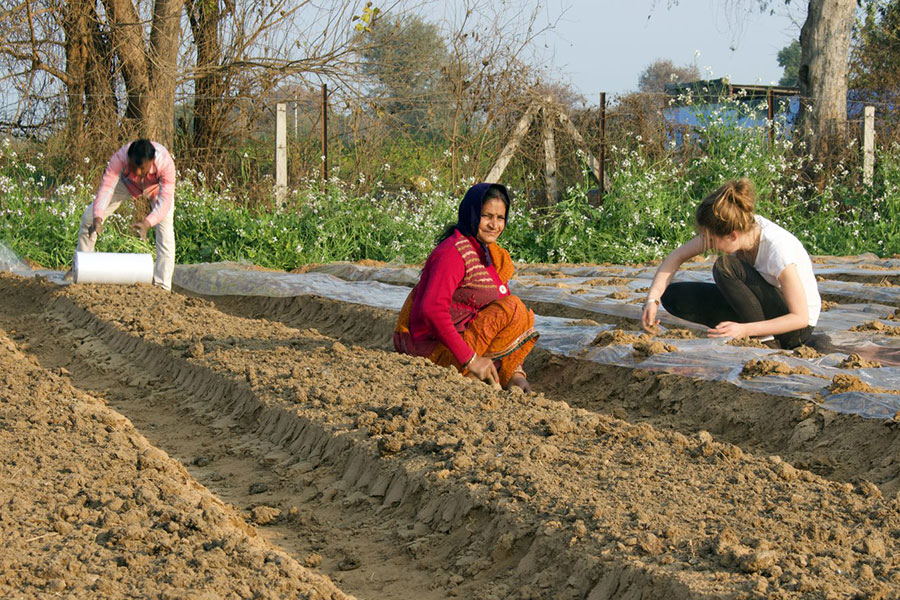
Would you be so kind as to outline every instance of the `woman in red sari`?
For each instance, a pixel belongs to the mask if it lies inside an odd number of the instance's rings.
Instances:
[[[510,294],[508,283],[514,269],[509,253],[495,243],[506,227],[510,201],[509,193],[503,185],[479,183],[469,189],[459,207],[457,223],[448,228],[426,262],[419,281],[408,297],[401,311],[394,336],[394,345],[398,352],[426,357],[440,366],[453,366],[465,375],[490,383],[499,383],[503,388],[518,387],[527,392],[531,391],[522,365],[539,335],[534,329],[534,315],[519,298]]]

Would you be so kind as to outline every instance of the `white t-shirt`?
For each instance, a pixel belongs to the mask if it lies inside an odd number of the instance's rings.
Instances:
[[[782,287],[778,278],[788,265],[795,264],[806,296],[809,314],[809,326],[815,326],[821,311],[821,300],[810,258],[802,244],[794,235],[778,225],[759,215],[755,215],[755,219],[761,230],[759,249],[753,266],[767,282],[779,289]]]

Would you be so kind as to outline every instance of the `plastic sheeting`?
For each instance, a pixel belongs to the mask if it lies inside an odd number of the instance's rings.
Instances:
[[[31,270],[15,253],[0,241],[0,271],[6,271],[18,273],[29,273]]]

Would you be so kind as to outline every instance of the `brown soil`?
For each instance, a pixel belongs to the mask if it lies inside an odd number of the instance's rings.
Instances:
[[[641,340],[634,343],[633,344],[634,353],[635,357],[645,357],[657,354],[677,351],[677,347],[657,340]]]
[[[610,278],[597,278],[585,281],[583,285],[592,286],[621,286],[626,285],[632,281],[630,279],[619,277],[614,277]]]
[[[673,328],[672,329],[668,329],[658,334],[658,337],[670,339],[694,339],[698,337],[695,331],[689,329]]]
[[[851,331],[875,332],[882,335],[895,336],[900,336],[900,326],[894,326],[886,325],[880,321],[875,320],[859,325],[850,328]]]
[[[739,376],[746,379],[757,377],[771,375],[812,375],[812,373],[808,368],[800,366],[792,366],[778,360],[752,359],[745,364]]]
[[[649,334],[644,334],[636,335],[627,333],[619,329],[614,330],[601,331],[590,344],[592,346],[600,346],[633,344],[642,341],[650,341],[651,337]]]
[[[740,347],[759,348],[769,348],[757,339],[748,337],[744,337],[742,338],[736,338],[729,340],[726,344],[730,346]]]
[[[900,492],[900,457],[900,430],[876,421],[819,409],[811,402],[749,391],[727,383],[700,380],[671,373],[656,373],[552,355],[538,348],[531,353],[525,365],[532,383],[549,396],[588,410],[691,435],[706,429],[718,439],[738,445],[747,452],[764,455],[777,454],[794,464],[836,481],[849,481],[862,477],[874,481],[887,495]],[[278,320],[295,327],[314,327],[348,343],[386,350],[392,349],[391,337],[396,316],[395,312],[308,296],[293,298],[217,297],[216,308],[238,315]]]
[[[805,359],[814,359],[822,357],[824,355],[813,348],[808,346],[802,345],[793,349],[790,353],[792,356]]]
[[[564,318],[577,319],[587,319],[615,325],[620,328],[631,329],[640,328],[640,320],[602,314],[595,311],[566,305],[547,302],[528,301],[527,306],[537,314]]]
[[[832,383],[829,387],[829,392],[834,393],[858,392],[873,393],[900,394],[900,391],[889,390],[870,385],[864,382],[857,376],[846,374],[838,374],[833,377]]]
[[[621,300],[626,299],[631,297],[631,293],[623,291],[617,291],[612,293],[607,297],[614,299]]]
[[[823,312],[831,309],[838,305],[838,303],[833,301],[826,300],[822,300],[822,305],[821,309]]]
[[[600,326],[602,324],[592,319],[577,319],[579,320],[574,320],[566,324],[572,326]]]
[[[858,354],[850,354],[847,358],[838,363],[837,367],[844,369],[882,368],[882,365],[880,362],[872,360],[868,360],[862,357]]]
[[[298,562],[323,570],[350,594],[382,598],[764,598],[893,597],[900,582],[900,504],[860,476],[877,475],[858,461],[877,455],[882,475],[894,472],[894,429],[821,411],[808,403],[741,391],[730,385],[592,364],[535,351],[525,368],[545,395],[499,392],[423,361],[383,351],[390,344],[391,312],[309,298],[200,300],[145,287],[71,286],[60,290],[39,281],[1,277],[0,324],[33,368],[34,380],[8,396],[9,412],[27,414],[12,401],[65,407],[74,394],[101,397],[183,465],[180,487],[162,485],[160,462],[141,461],[141,447],[108,422],[50,417],[0,421],[2,472],[6,481],[34,480],[31,494],[19,494],[13,519],[7,519],[9,485],[3,486],[2,533],[22,545],[0,551],[8,596],[24,580],[35,581],[31,598],[65,590],[57,580],[84,579],[78,565],[103,564],[100,581],[124,581],[121,587],[72,594],[90,597],[297,597],[277,587],[288,581],[319,583]],[[267,524],[258,530],[275,548],[260,561],[240,535],[206,529],[205,514],[214,524],[252,532],[239,515]],[[71,497],[84,498],[58,543],[42,537],[53,525],[48,516]],[[820,456],[835,458],[830,480],[797,466],[813,436]],[[137,510],[135,521],[105,523],[106,497],[126,497],[119,512]],[[66,473],[95,452],[106,453],[107,461],[81,473]],[[179,563],[180,539],[192,540],[193,562]],[[229,504],[205,503],[197,479]],[[616,403],[630,423],[600,412]],[[270,586],[259,592],[249,582],[254,575]],[[113,554],[97,556],[100,544],[113,544]],[[309,595],[340,597],[333,587]],[[265,320],[235,316],[242,311],[265,315]],[[119,467],[126,469],[125,484],[113,477]],[[76,459],[66,460],[62,447],[69,444]],[[148,458],[166,456],[149,444]],[[726,441],[742,437],[743,449]],[[191,508],[194,520],[177,516]],[[10,421],[24,428],[8,432]]]

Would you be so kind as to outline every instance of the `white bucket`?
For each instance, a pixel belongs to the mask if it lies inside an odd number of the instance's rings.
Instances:
[[[77,283],[131,284],[140,283],[152,284],[153,279],[154,262],[151,254],[86,252],[76,252],[73,267],[73,281]]]

